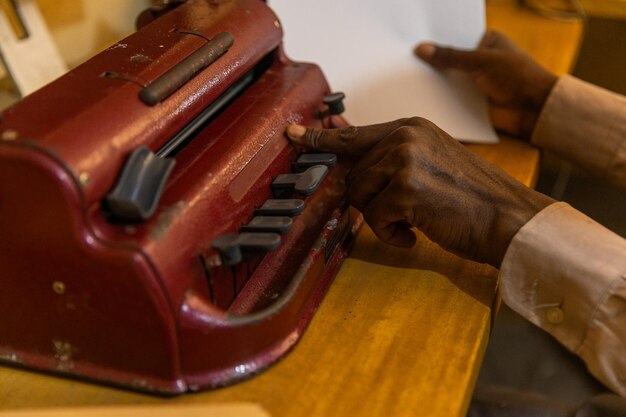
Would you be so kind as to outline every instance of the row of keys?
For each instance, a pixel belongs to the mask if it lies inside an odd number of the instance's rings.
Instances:
[[[302,199],[285,198],[295,194],[307,196],[315,192],[327,175],[329,167],[333,165],[337,159],[335,154],[314,154],[302,154],[292,166],[294,171],[301,171],[288,174],[282,174],[276,177],[271,184],[272,192],[275,198],[265,201],[263,205],[255,210],[255,215],[248,224],[242,226],[239,233],[232,233],[219,236],[212,241],[212,248],[220,254],[222,264],[232,266],[236,265],[248,259],[277,249],[281,241],[280,235],[289,231],[293,223],[292,217],[300,213],[304,208],[305,204]]]
[[[223,108],[243,89],[251,82],[252,77],[245,76],[209,106],[187,126],[155,153],[146,146],[141,146],[132,151],[125,163],[113,189],[103,198],[103,207],[110,220],[125,223],[141,222],[149,219],[155,212],[169,176],[175,164],[172,155],[180,145],[195,134],[197,128],[204,125],[207,120]],[[298,173],[305,171],[304,175],[296,177],[286,174],[276,185],[275,195],[284,193],[284,189],[293,186],[297,192],[306,195],[316,188],[327,173],[321,169],[309,170],[317,165],[332,166],[337,159],[333,153],[302,154],[292,166],[292,172]],[[323,100],[326,110],[320,113],[320,119],[330,115],[340,115],[344,110],[343,100],[345,96],[342,92],[336,92],[324,96]],[[162,93],[169,94],[164,90],[160,92],[156,91],[146,93],[152,97],[147,101],[155,101],[151,105],[161,100],[157,96]],[[226,38],[233,38],[228,32],[217,35]],[[152,85],[141,91],[144,95],[149,88],[158,86]]]

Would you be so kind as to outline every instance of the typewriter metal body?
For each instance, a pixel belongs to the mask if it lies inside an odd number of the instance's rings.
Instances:
[[[337,271],[359,221],[347,211],[344,194],[347,163],[329,155],[305,154],[288,141],[283,132],[289,123],[334,127],[346,125],[319,67],[290,61],[282,51],[282,29],[278,19],[262,0],[194,0],[184,3],[2,113],[0,127],[0,359],[5,363],[86,378],[145,391],[170,394],[222,386],[250,377],[285,355],[299,340]]]

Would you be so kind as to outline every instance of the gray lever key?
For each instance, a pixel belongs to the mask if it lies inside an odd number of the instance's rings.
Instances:
[[[255,210],[255,215],[268,216],[294,216],[302,212],[304,209],[305,204],[303,200],[299,199],[267,199],[263,205]]]
[[[290,217],[282,216],[255,216],[249,223],[241,227],[241,232],[255,232],[278,233],[285,233],[292,227],[293,221]]]
[[[303,171],[312,166],[317,165],[324,165],[330,167],[334,165],[337,160],[337,155],[330,153],[305,153],[300,155],[296,161],[292,165],[292,170],[295,172],[299,172]]]
[[[319,186],[327,174],[328,172],[328,167],[323,165],[316,165],[309,168],[305,171],[301,173],[287,174],[280,174],[272,183],[272,189],[275,195],[279,195],[292,189],[299,194],[308,195],[312,194]]]
[[[247,256],[254,255],[259,255],[277,249],[281,241],[280,235],[273,233],[232,233],[219,236],[211,242],[212,248],[219,252],[224,265],[234,266],[244,261]]]

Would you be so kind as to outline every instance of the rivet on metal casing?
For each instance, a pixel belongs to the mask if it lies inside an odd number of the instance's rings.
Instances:
[[[18,137],[18,132],[14,130],[7,130],[3,132],[2,131],[1,139],[5,141],[12,141],[17,139]]]
[[[79,179],[80,183],[84,186],[89,186],[91,183],[91,175],[87,172],[81,172],[79,175]]]
[[[52,285],[52,288],[55,293],[59,295],[63,295],[66,291],[66,287],[64,283],[60,281],[54,281]]]

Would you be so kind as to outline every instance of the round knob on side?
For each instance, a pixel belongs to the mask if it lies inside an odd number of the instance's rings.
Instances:
[[[345,99],[345,95],[342,91],[329,94],[325,95],[323,99],[323,103],[328,106],[328,114],[333,115],[340,115],[345,111],[345,107],[343,101]]]

